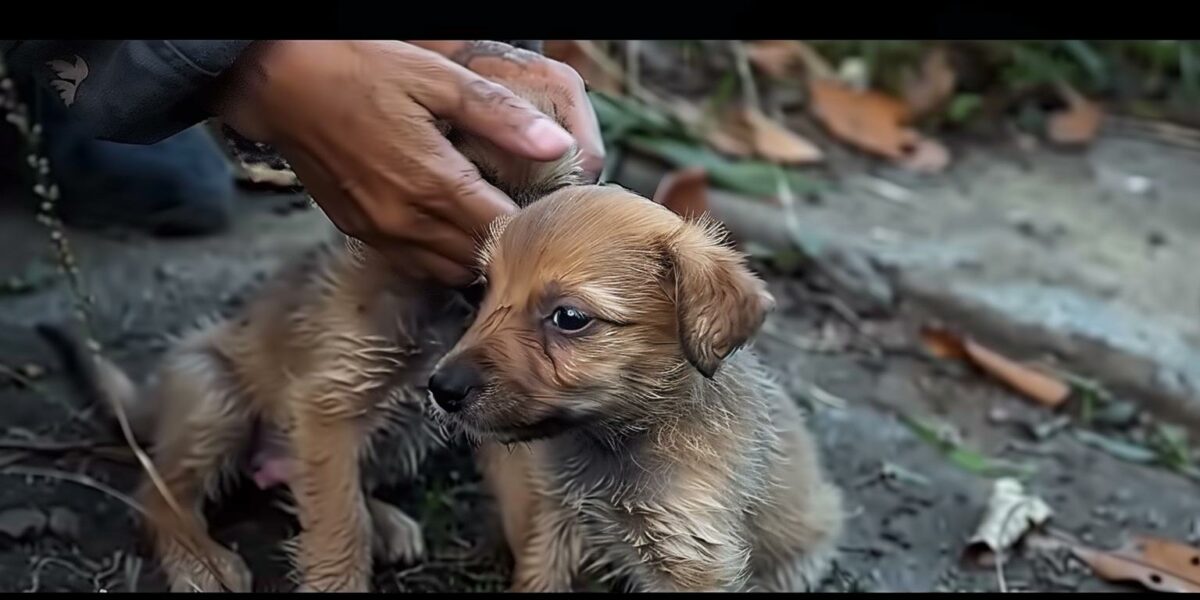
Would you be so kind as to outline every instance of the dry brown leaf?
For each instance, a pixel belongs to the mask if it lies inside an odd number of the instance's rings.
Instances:
[[[1108,581],[1137,581],[1149,589],[1162,592],[1187,593],[1200,593],[1200,549],[1163,539],[1140,536],[1131,543],[1115,551],[1107,552],[1078,545],[1071,545],[1072,552],[1081,560],[1088,564],[1099,577]]]
[[[717,149],[732,155],[744,157],[751,155],[773,162],[784,164],[811,164],[823,160],[823,153],[815,145],[771,119],[755,108],[742,106],[728,111],[719,128],[712,131],[707,140]]]
[[[942,107],[952,97],[956,84],[956,75],[949,62],[948,54],[944,48],[938,46],[925,55],[918,74],[906,73],[903,84],[903,97],[908,108],[916,118],[929,114]]]
[[[1096,138],[1103,120],[1103,111],[1099,106],[1085,98],[1067,84],[1063,83],[1059,85],[1060,94],[1068,106],[1063,110],[1051,115],[1047,123],[1047,138],[1056,143],[1066,145],[1083,145],[1089,143]]]
[[[1020,482],[1013,478],[1002,478],[994,481],[992,493],[983,517],[975,533],[969,541],[967,548],[968,553],[977,557],[989,552],[996,553],[1003,552],[1013,545],[1030,529],[1042,525],[1052,514],[1050,507],[1040,498],[1026,494]]]
[[[1069,386],[1061,380],[1009,359],[968,339],[965,343],[966,351],[974,363],[1023,394],[1046,406],[1055,407],[1064,403],[1070,392]]]
[[[960,358],[964,356],[976,365],[994,377],[1004,382],[1022,394],[1046,406],[1055,407],[1064,403],[1070,392],[1070,387],[1059,379],[1012,360],[969,339],[944,329],[935,327],[925,327],[921,333],[922,339],[931,352],[942,358]]]
[[[786,79],[794,75],[796,67],[801,67],[813,76],[826,77],[832,73],[832,68],[818,53],[805,43],[797,40],[761,40],[745,44],[747,55],[752,64],[767,75],[776,79]]]
[[[839,80],[824,78],[811,78],[809,84],[811,108],[814,114],[833,135],[854,146],[872,153],[894,159],[902,159],[920,138],[917,132],[904,126],[909,121],[911,114],[905,104],[890,96],[874,91],[856,91]]]
[[[912,172],[928,174],[939,173],[945,170],[951,162],[951,156],[949,150],[939,141],[926,137],[921,137],[907,155],[895,163]]]
[[[713,128],[706,133],[705,137],[710,146],[723,153],[738,158],[748,158],[754,156],[755,151],[750,141],[743,136],[735,135],[720,128]]]
[[[707,212],[709,208],[707,194],[708,190],[707,175],[703,168],[693,167],[675,171],[668,174],[662,179],[654,195],[654,201],[666,207],[682,217],[691,218],[699,216]]]
[[[586,42],[579,40],[546,40],[543,45],[543,49],[545,56],[564,63],[575,69],[588,85],[590,89],[611,94],[619,94],[623,89],[621,78],[598,65],[579,44]]]
[[[935,357],[943,359],[965,359],[967,355],[962,338],[956,334],[944,328],[933,326],[926,326],[921,328],[919,334],[924,345]]]

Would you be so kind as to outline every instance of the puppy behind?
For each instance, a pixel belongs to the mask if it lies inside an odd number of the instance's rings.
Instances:
[[[485,467],[492,481],[523,476],[534,502],[522,503],[521,482],[504,485],[499,497],[507,534],[517,557],[516,590],[568,591],[583,566],[610,567],[648,591],[761,590],[786,591],[810,589],[822,578],[842,528],[841,493],[827,481],[798,408],[771,379],[752,351],[737,351],[756,333],[774,300],[710,223],[684,221],[660,205],[620,189],[584,185],[557,191],[495,226],[481,258],[489,287],[474,323],[438,365],[429,381],[430,396],[446,421],[485,441]],[[529,442],[507,459],[495,443]]]
[[[137,496],[147,511],[154,548],[173,591],[250,591],[252,577],[241,558],[208,536],[202,508],[240,468],[251,471],[261,487],[286,482],[294,498],[302,530],[292,547],[304,591],[368,591],[373,552],[386,560],[415,560],[424,548],[419,525],[399,509],[366,495],[379,485],[404,482],[414,475],[427,451],[442,439],[425,414],[424,386],[431,368],[466,326],[472,311],[456,292],[398,277],[377,255],[336,233],[333,240],[291,264],[259,291],[238,316],[209,323],[185,335],[167,352],[154,374],[137,386],[116,365],[84,348],[79,341],[50,328],[42,330],[74,367],[85,388],[105,405],[124,406],[140,439],[151,442],[154,465],[176,506],[149,480],[144,481]],[[521,205],[580,178],[577,154],[547,164],[515,159],[483,140],[443,127],[453,144],[478,166],[483,176]],[[561,123],[553,104],[542,92],[512,89]]]

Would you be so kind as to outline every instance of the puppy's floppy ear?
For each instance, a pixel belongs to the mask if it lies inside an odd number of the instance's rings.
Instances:
[[[684,355],[705,377],[712,378],[723,360],[742,347],[758,330],[775,303],[764,282],[749,270],[742,254],[725,244],[723,231],[716,222],[706,219],[687,223],[666,241],[665,248],[674,290],[674,298],[680,341]]]

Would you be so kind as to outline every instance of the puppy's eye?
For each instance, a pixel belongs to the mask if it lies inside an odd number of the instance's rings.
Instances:
[[[592,318],[586,315],[577,309],[565,306],[560,306],[555,309],[550,317],[550,322],[557,328],[563,331],[570,332],[580,331],[592,322]]]

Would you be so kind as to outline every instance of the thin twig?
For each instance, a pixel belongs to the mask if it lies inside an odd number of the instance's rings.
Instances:
[[[113,461],[127,463],[133,461],[134,457],[128,447],[108,444],[102,445],[97,442],[88,440],[70,441],[38,440],[21,440],[5,439],[0,441],[0,450],[17,450],[28,452],[47,454],[69,454],[75,452],[82,452],[97,457]]]
[[[748,56],[743,42],[739,40],[731,40],[730,44],[734,57],[737,72],[744,103],[747,108],[761,109],[761,103],[757,85],[753,75]]]
[[[1007,586],[1003,566],[1003,559],[1004,551],[998,551],[995,556],[995,562],[994,560],[999,589],[1000,593],[1007,593]]]
[[[96,490],[117,500],[143,515],[147,515],[146,510],[135,500],[129,496],[85,474],[68,472],[54,469],[48,469],[36,467],[16,466],[8,466],[0,469],[0,475],[35,477],[40,477],[73,483]]]
[[[627,40],[625,46],[625,68],[626,78],[625,80],[627,88],[632,88],[640,85],[640,41],[636,40]]]
[[[32,389],[36,387],[34,381],[29,378],[17,370],[2,363],[0,363],[0,374],[11,379],[22,386]]]
[[[76,566],[64,560],[54,557],[40,557],[33,562],[31,587],[25,592],[37,592],[40,587],[40,575],[42,570],[47,566],[52,564],[57,565],[71,572],[77,576],[83,579],[91,580],[91,574],[84,572]]]
[[[92,450],[101,446],[98,442],[91,440],[64,441],[52,440],[24,440],[0,439],[0,450],[24,450],[42,452],[65,452],[85,450]]]

